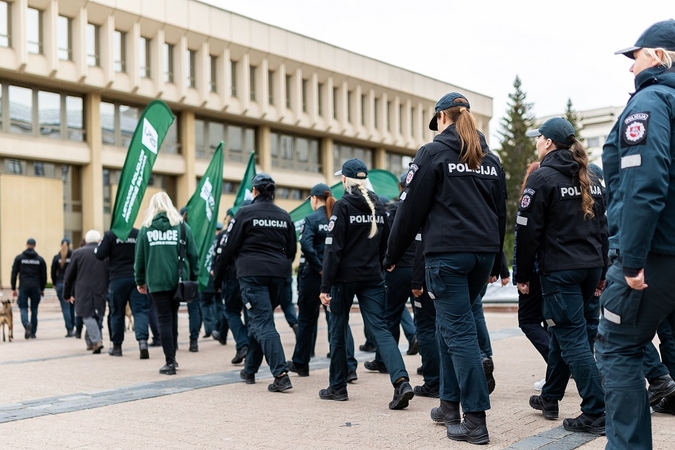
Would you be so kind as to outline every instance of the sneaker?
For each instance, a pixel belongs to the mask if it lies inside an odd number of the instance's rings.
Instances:
[[[238,350],[235,356],[231,361],[232,364],[239,364],[243,362],[247,354],[248,350],[248,346],[244,346]]]
[[[139,343],[140,359],[149,359],[149,355],[148,346],[147,340],[140,340]]]
[[[675,400],[668,398],[663,398],[658,404],[653,406],[652,408],[655,412],[667,414],[675,415]]]
[[[348,399],[348,393],[346,387],[344,387],[337,389],[333,389],[331,386],[326,389],[321,389],[319,392],[319,397],[324,400],[347,401]]]
[[[282,392],[291,389],[292,385],[287,373],[285,373],[282,375],[274,378],[274,382],[268,386],[268,391],[273,392]]]
[[[367,361],[364,363],[364,367],[368,370],[375,371],[377,371],[381,373],[388,373],[388,371],[384,363],[382,362],[377,361],[373,360],[374,361]]]
[[[555,401],[547,401],[540,395],[536,396],[531,396],[529,400],[529,404],[533,409],[542,411],[543,415],[546,419],[553,420],[558,419],[559,413],[558,402],[554,400]]]
[[[255,384],[255,375],[253,374],[249,374],[244,370],[246,369],[242,369],[240,372],[240,378],[245,381],[246,384]]]
[[[534,390],[538,391],[542,391],[543,388],[546,383],[546,379],[545,378],[541,380],[534,383],[533,388],[534,386]]]
[[[159,371],[160,374],[169,375],[175,375],[176,373],[176,368],[174,364],[166,364],[160,368]]]
[[[419,346],[417,336],[413,336],[413,337],[409,343],[409,347],[406,353],[408,355],[415,355],[419,353]]]
[[[30,339],[31,337],[31,333],[32,327],[30,323],[28,323],[28,324],[23,327],[25,327],[25,331],[24,335],[25,339]]]
[[[670,375],[665,375],[650,381],[648,389],[649,401],[650,406],[657,405],[663,398],[667,398],[675,394],[675,383]]]
[[[198,352],[198,340],[196,339],[190,339],[189,350],[191,352]]]
[[[439,406],[431,409],[430,416],[434,422],[445,425],[446,427],[455,424],[461,424],[461,419],[459,402],[454,402],[441,400]]]
[[[476,444],[480,445],[489,443],[489,434],[486,426],[485,413],[468,413],[464,414],[464,419],[461,423],[448,426],[447,431],[447,435],[449,439],[457,441],[464,441],[472,444]]]
[[[156,338],[154,338],[149,345],[149,347],[161,347],[161,340]]]
[[[389,404],[389,409],[396,410],[403,409],[407,407],[410,401],[415,395],[413,390],[408,381],[403,381],[395,387],[393,399]]]
[[[488,393],[491,394],[494,390],[496,386],[496,382],[493,375],[494,369],[494,363],[491,357],[487,357],[482,359],[482,365],[486,379],[487,384],[488,388]]]
[[[293,362],[294,361],[287,361],[287,364],[289,368],[289,371],[292,372],[296,373],[301,377],[308,377],[309,375],[309,368],[305,369],[301,369],[296,366]]]
[[[359,346],[359,350],[365,352],[374,352],[376,351],[376,347],[375,345],[370,343],[367,343]]]
[[[346,379],[347,383],[351,383],[358,380],[358,377],[356,371],[348,371]]]
[[[113,346],[108,350],[108,354],[111,356],[121,357],[123,356],[121,346],[120,344],[113,344]]]
[[[422,386],[414,386],[414,394],[417,396],[427,397],[434,398],[439,398],[439,386],[434,387],[430,387],[424,383]]]
[[[93,344],[92,353],[93,354],[100,354],[102,349],[104,348],[104,346],[102,342],[97,342],[99,343]]]
[[[578,432],[585,432],[600,436],[605,435],[605,413],[603,413],[599,416],[593,416],[583,413],[577,417],[572,419],[568,418],[563,421],[563,426],[567,431]]]

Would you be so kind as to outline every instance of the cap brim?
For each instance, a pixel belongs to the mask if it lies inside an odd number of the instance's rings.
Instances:
[[[342,175],[342,171],[340,170],[339,170],[335,172],[334,175],[335,176],[340,176]]]
[[[635,51],[640,49],[642,47],[635,46],[634,46],[614,52],[615,55],[623,54],[625,56],[631,59],[635,59],[633,55]]]
[[[537,137],[541,134],[538,128],[533,130],[529,130],[524,134],[528,137],[534,138],[532,137]]]
[[[437,131],[438,130],[436,118],[436,117],[435,113],[431,120],[429,124],[429,129],[433,131]]]

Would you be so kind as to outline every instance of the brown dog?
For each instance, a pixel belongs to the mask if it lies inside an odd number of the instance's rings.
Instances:
[[[126,309],[125,313],[127,321],[127,325],[126,330],[134,330],[134,322],[131,309],[129,303],[126,304]]]
[[[8,329],[8,336],[10,343],[13,339],[13,313],[12,309],[11,300],[7,299],[2,301],[2,306],[0,309],[0,327],[2,327],[3,342],[6,341],[5,326],[6,325]]]

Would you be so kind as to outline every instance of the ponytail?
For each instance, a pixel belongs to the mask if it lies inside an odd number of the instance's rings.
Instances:
[[[567,141],[571,144],[566,144],[552,141],[557,149],[567,149],[571,151],[574,159],[578,165],[578,169],[575,174],[579,182],[582,196],[582,210],[584,214],[584,219],[588,219],[593,218],[595,214],[593,209],[594,203],[591,193],[591,181],[588,168],[588,156],[581,142],[573,136],[569,136]]]
[[[351,187],[357,187],[364,197],[366,202],[371,210],[371,230],[368,237],[370,239],[374,237],[378,232],[375,206],[370,196],[366,187],[365,188],[366,179],[357,179],[345,177],[345,190],[351,193]]]
[[[458,136],[459,136],[461,145],[460,156],[461,161],[468,164],[469,168],[476,171],[482,163],[483,153],[476,125],[475,119],[469,109],[463,106],[454,106],[441,112],[442,114],[446,114],[455,125]],[[469,103],[466,99],[460,97],[454,100],[456,103]]]
[[[329,221],[332,214],[332,210],[334,205],[336,201],[335,196],[334,198],[331,192],[332,191],[326,191],[324,192],[325,200],[325,204],[327,219],[328,217]]]
[[[65,265],[67,257],[69,247],[68,242],[63,241],[61,245],[60,254],[60,259],[59,264],[61,269],[63,269]]]

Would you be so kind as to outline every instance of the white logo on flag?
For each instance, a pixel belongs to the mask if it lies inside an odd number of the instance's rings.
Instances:
[[[148,120],[145,117],[144,120],[142,134],[142,144],[152,152],[157,155],[158,150],[157,146],[158,138],[158,133]]]

